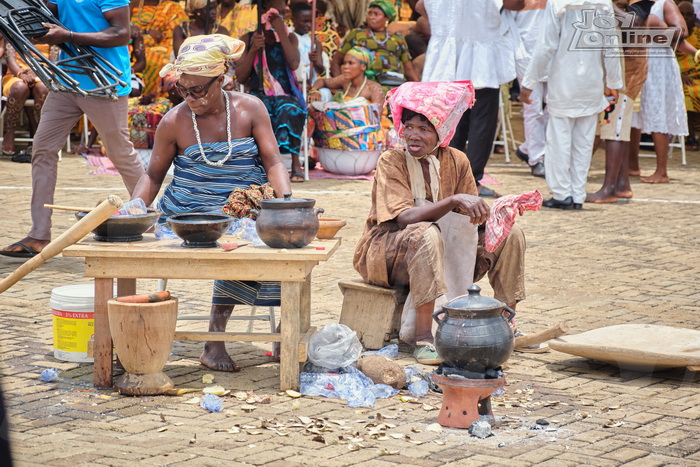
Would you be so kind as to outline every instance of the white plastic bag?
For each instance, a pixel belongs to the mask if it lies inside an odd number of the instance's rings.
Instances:
[[[310,338],[308,350],[308,360],[315,365],[331,369],[343,368],[355,363],[359,358],[362,351],[362,346],[355,332],[345,325],[336,323],[332,323],[326,325],[319,331]]]

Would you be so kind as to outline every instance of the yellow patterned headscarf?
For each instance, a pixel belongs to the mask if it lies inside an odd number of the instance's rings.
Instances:
[[[224,74],[227,69],[226,65],[228,61],[238,60],[244,52],[245,44],[240,40],[219,34],[192,36],[186,39],[181,46],[175,63],[165,65],[159,73],[162,78],[170,71],[175,71],[178,77],[182,73],[207,77],[214,77]]]

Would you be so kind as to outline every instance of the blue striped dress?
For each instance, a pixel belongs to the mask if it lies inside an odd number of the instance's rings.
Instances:
[[[166,188],[157,208],[164,214],[158,222],[165,223],[168,216],[184,213],[220,211],[226,202],[230,193],[236,188],[247,188],[251,185],[262,185],[267,182],[267,177],[253,136],[232,140],[233,148],[231,158],[220,167],[207,164],[201,155],[198,145],[193,145],[185,149],[183,154],[174,157],[174,178]],[[219,305],[236,305],[240,304],[264,306],[279,306],[280,288],[279,282],[236,281],[215,281],[212,303]],[[228,152],[228,142],[202,143],[207,158],[213,162],[223,159]]]

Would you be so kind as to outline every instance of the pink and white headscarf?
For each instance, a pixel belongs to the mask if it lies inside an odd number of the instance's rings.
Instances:
[[[457,125],[463,113],[474,104],[474,89],[471,81],[455,81],[453,82],[407,82],[398,87],[391,90],[387,93],[386,100],[390,107],[394,124],[399,136],[403,135],[404,127],[401,121],[403,109],[408,109],[424,115],[436,129],[440,147],[447,147],[456,131]]]

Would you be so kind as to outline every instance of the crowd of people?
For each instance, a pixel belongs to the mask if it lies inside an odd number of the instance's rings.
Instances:
[[[156,206],[165,215],[222,207],[233,190],[253,190],[258,197],[278,197],[291,192],[291,183],[304,181],[300,154],[309,117],[340,106],[386,108],[401,143],[384,152],[377,163],[370,213],[353,262],[364,281],[383,287],[410,287],[412,323],[401,338],[416,345],[415,356],[420,363],[439,363],[429,326],[437,298],[465,292],[456,278],[473,277],[475,281],[488,272],[496,296],[513,309],[524,297],[525,236],[516,226],[488,256],[483,249],[483,224],[491,214],[483,198],[500,196],[482,183],[496,134],[502,88],[518,80],[523,108],[525,140],[515,154],[529,165],[533,176],[544,177],[552,195],[544,207],[567,210],[582,209],[584,202],[610,202],[633,196],[628,176],[638,174],[638,150],[641,133],[651,133],[657,157],[656,173],[639,179],[648,183],[668,183],[667,160],[671,135],[687,135],[691,146],[700,105],[697,65],[699,40],[692,3],[644,0],[613,4],[610,0],[425,0],[409,1],[414,13],[412,29],[404,37],[392,23],[398,15],[395,0],[371,0],[362,27],[346,30],[327,17],[327,1],[315,0],[316,13],[307,0],[262,0],[260,10],[248,1],[172,0],[96,0],[88,4],[78,0],[49,0],[48,6],[64,25],[49,24],[42,39],[47,55],[54,44],[90,45],[131,80],[117,87],[115,101],[48,92],[8,46],[4,48],[9,73],[3,78],[3,94],[8,100],[2,153],[13,153],[17,115],[30,95],[41,114],[34,137],[32,160],[32,228],[26,237],[0,251],[4,256],[33,257],[51,240],[51,211],[57,175],[57,154],[76,122],[86,113],[131,195],[153,204],[172,164],[175,173]],[[271,305],[279,302],[278,282],[216,281],[212,302],[210,331],[223,331],[235,305]],[[606,174],[603,188],[588,196],[584,187],[597,139],[606,141]],[[153,149],[149,167],[143,168],[134,148],[136,115],[157,115],[146,120],[158,128],[143,141]],[[207,342],[200,361],[216,370],[238,371],[222,342]],[[582,33],[634,38],[595,48],[583,47]],[[663,47],[646,47],[643,31],[651,28],[669,39]],[[84,89],[95,88],[86,75],[75,75]],[[291,157],[291,173],[284,167],[283,153]]]

